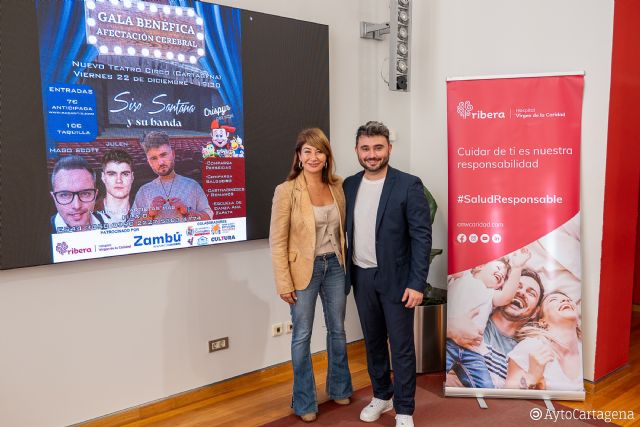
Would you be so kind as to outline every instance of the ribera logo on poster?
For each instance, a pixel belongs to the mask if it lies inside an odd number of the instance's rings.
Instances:
[[[90,248],[69,248],[68,244],[65,242],[61,242],[56,245],[56,250],[60,255],[64,255],[66,254],[71,255],[75,255],[79,254],[90,253],[94,251]]]

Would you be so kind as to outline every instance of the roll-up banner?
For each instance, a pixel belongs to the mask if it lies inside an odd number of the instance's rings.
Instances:
[[[449,197],[448,319],[445,396],[533,398],[584,400],[581,319],[580,201],[580,149],[582,101],[584,81],[583,72],[548,75],[501,76],[448,79],[447,86]]]

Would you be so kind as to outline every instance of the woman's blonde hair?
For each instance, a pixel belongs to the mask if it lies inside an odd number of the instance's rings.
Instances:
[[[538,320],[534,322],[530,322],[521,327],[516,336],[516,338],[519,342],[525,338],[545,338],[550,341],[562,345],[548,330],[548,326],[539,322],[545,317],[544,308],[544,303],[550,296],[558,294],[563,295],[570,299],[570,297],[563,292],[559,291],[554,291],[544,296],[540,304]],[[582,340],[582,334],[579,322],[576,328],[576,332],[578,339]]]
[[[297,136],[294,155],[290,171],[287,179],[290,180],[296,179],[303,169],[301,165],[300,156],[303,144],[307,144],[310,146],[320,150],[326,157],[326,162],[322,172],[322,182],[329,184],[336,184],[338,179],[335,175],[335,166],[329,140],[321,129],[317,128],[309,128],[301,131]]]

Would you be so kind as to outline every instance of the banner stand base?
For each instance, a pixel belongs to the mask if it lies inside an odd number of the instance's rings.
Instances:
[[[481,409],[488,409],[488,406],[486,402],[483,397],[476,397],[476,398]]]
[[[485,398],[506,398],[529,399],[556,400],[560,400],[585,401],[585,391],[563,391],[541,390],[500,389],[479,388],[451,387],[444,386],[444,393],[445,397],[462,397]]]

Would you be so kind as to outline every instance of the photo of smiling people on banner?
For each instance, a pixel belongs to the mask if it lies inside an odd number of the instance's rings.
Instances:
[[[580,225],[579,214],[554,231],[519,250],[498,259],[457,274],[450,275],[448,284],[449,310],[447,338],[447,386],[458,387],[583,391],[581,315],[580,278]]]

